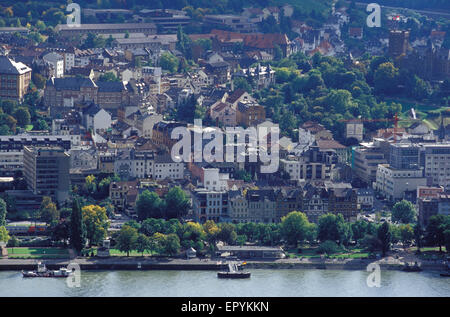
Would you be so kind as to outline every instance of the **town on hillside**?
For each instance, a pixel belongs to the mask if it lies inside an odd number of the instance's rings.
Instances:
[[[379,27],[367,24],[367,3],[340,0],[268,1],[193,1],[77,1],[81,11],[66,11],[66,1],[4,1],[0,5],[0,257],[12,259],[102,256],[138,256],[213,257],[238,253],[236,245],[251,250],[241,256],[287,258],[334,256],[360,258],[378,258],[398,254],[424,260],[446,258],[450,245],[450,20],[444,2],[407,8],[381,7]],[[237,141],[226,134],[233,129],[250,133]],[[182,136],[195,141],[174,154]],[[276,170],[267,174],[264,155],[269,155]],[[270,131],[256,140],[249,134],[266,129]]]

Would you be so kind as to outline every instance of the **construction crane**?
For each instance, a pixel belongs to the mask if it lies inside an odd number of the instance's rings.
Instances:
[[[398,113],[395,113],[394,117],[392,118],[373,119],[361,118],[347,119],[339,120],[339,122],[355,122],[353,123],[362,122],[360,123],[367,122],[394,122],[394,142],[395,144],[397,140],[398,124],[399,121],[407,121],[405,120],[400,120],[398,117]]]

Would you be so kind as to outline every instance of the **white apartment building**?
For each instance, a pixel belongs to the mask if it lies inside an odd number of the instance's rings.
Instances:
[[[443,186],[446,191],[450,190],[450,143],[442,143],[440,144],[430,144],[424,145],[425,172],[425,176],[430,181],[432,186]]]
[[[184,175],[184,162],[174,162],[170,156],[171,155],[165,155],[163,156],[159,156],[155,157],[154,163],[153,176],[154,179],[159,180],[168,178],[173,179],[183,179]]]
[[[221,191],[226,190],[228,189],[228,185],[229,175],[230,174],[220,173],[218,168],[203,168],[203,178],[204,180],[203,185],[206,189],[215,191],[217,190]]]
[[[50,76],[53,77],[58,78],[62,78],[64,75],[64,57],[58,53],[52,52],[43,56],[43,59],[45,63],[49,65],[51,69]]]
[[[423,177],[423,169],[412,170],[408,169],[402,170],[396,169],[387,164],[379,164],[376,176],[376,181],[374,184],[374,189],[390,200],[399,200],[404,198],[406,192],[411,192],[416,191],[419,186],[425,186],[427,182],[425,177]]]

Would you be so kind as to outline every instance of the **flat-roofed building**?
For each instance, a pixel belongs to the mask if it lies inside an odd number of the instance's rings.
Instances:
[[[24,146],[24,175],[27,185],[35,195],[48,196],[59,203],[66,201],[69,197],[70,179],[69,175],[70,167],[70,155],[61,147],[46,147]]]
[[[375,190],[381,193],[382,195],[391,200],[400,200],[406,198],[410,193],[415,192],[419,186],[425,186],[427,182],[425,177],[423,175],[423,169],[397,169],[387,164],[379,164],[376,176]],[[416,194],[411,196],[412,197],[416,198]]]
[[[157,34],[157,26],[153,23],[115,23],[111,24],[107,23],[101,23],[99,24],[80,24],[79,26],[75,27],[65,24],[60,24],[55,27],[55,29],[61,36],[66,37],[81,35],[84,35],[89,33],[98,34],[96,35],[103,34],[132,33],[142,33],[146,35]]]
[[[432,186],[443,186],[446,191],[450,191],[450,143],[442,143],[438,144],[428,144],[424,145],[425,176],[427,177]]]

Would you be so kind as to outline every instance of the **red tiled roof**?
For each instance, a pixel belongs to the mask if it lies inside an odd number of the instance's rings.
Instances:
[[[267,34],[259,33],[245,34],[213,29],[210,33],[215,35],[218,40],[223,42],[228,41],[242,40],[245,46],[249,47],[262,49],[273,48],[277,45],[287,45],[289,41],[286,34],[281,34],[275,33]]]

